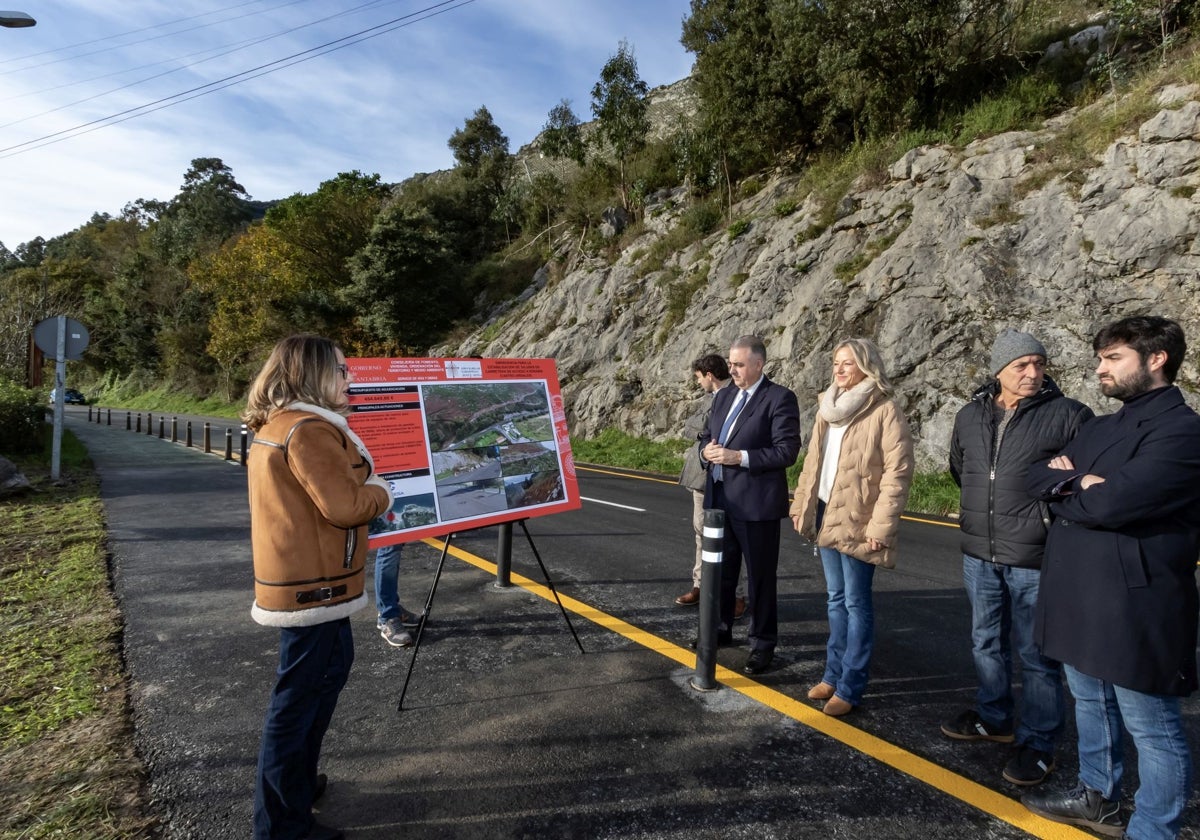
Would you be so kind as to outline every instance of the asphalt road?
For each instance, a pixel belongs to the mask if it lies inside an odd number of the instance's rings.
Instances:
[[[786,529],[780,567],[780,645],[773,670],[755,679],[743,676],[744,646],[719,650],[721,690],[706,695],[689,687],[697,612],[672,604],[691,581],[690,493],[668,481],[607,470],[581,469],[582,511],[528,520],[528,530],[568,609],[586,653],[581,655],[547,589],[520,526],[514,533],[514,588],[495,587],[496,528],[454,535],[401,712],[396,708],[412,653],[388,647],[375,632],[373,610],[353,617],[358,659],[325,743],[324,768],[332,780],[319,817],[356,838],[954,838],[1086,837],[1090,835],[1032,817],[1014,799],[1020,792],[999,777],[1008,753],[1003,745],[952,743],[938,732],[938,723],[970,704],[975,685],[969,653],[968,607],[961,588],[956,531],[944,524],[905,521],[899,569],[876,574],[876,643],[871,684],[862,707],[843,720],[828,719],[803,694],[822,674],[825,634],[823,579],[812,548]],[[150,795],[170,838],[240,838],[248,836],[258,735],[277,653],[276,635],[250,620],[251,582],[245,479],[241,466],[148,436],[83,421],[87,411],[71,408],[68,423],[88,446],[101,475],[116,592],[123,611],[137,745],[148,766]],[[401,569],[402,594],[409,609],[425,601],[442,554],[437,548],[420,543],[407,547]],[[1073,785],[1076,768],[1073,728],[1068,728],[1051,784]],[[1200,744],[1200,701],[1185,704],[1192,745]],[[1200,806],[1193,801],[1184,838],[1199,839]]]

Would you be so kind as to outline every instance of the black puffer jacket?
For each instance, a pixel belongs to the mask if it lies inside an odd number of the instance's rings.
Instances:
[[[1017,567],[1040,568],[1051,517],[1047,505],[1029,497],[1025,487],[1029,464],[1056,456],[1075,435],[1081,424],[1095,415],[1086,405],[1066,397],[1048,375],[1039,393],[1021,401],[1002,438],[998,455],[993,452],[996,435],[994,405],[1000,384],[995,379],[980,388],[956,416],[950,451],[950,472],[961,489],[960,520],[963,553],[983,560]]]

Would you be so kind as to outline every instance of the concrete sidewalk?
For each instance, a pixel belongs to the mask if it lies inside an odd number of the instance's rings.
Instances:
[[[921,838],[1019,838],[1029,834],[732,690],[701,695],[685,685],[692,669],[577,615],[572,618],[587,653],[581,656],[556,606],[524,589],[496,590],[491,575],[452,557],[447,563],[402,713],[396,701],[412,652],[390,648],[378,637],[370,608],[353,617],[358,658],[324,745],[324,769],[331,781],[319,818],[354,838]],[[252,587],[245,474],[240,466],[144,435],[74,419],[69,427],[85,442],[100,473],[117,593],[126,623],[125,646],[139,750],[148,764],[153,805],[165,819],[167,837],[212,840],[248,837],[259,732],[276,661],[278,636],[250,619]],[[420,543],[405,549],[401,578],[405,605],[417,609],[431,583],[440,552]],[[585,600],[585,580],[559,587]],[[1065,828],[1058,837],[1086,836]]]

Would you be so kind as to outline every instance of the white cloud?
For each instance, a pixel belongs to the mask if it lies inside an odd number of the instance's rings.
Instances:
[[[486,105],[514,149],[534,139],[550,108],[566,97],[584,120],[590,117],[590,89],[622,37],[633,45],[642,77],[652,86],[673,82],[690,72],[691,59],[678,44],[680,22],[688,12],[689,0],[476,0],[468,5],[320,57],[123,123],[12,156],[0,152],[0,241],[12,248],[39,235],[49,238],[83,225],[94,212],[115,213],[135,198],[169,199],[176,194],[192,158],[220,157],[252,196],[263,201],[314,190],[319,183],[354,168],[393,181],[453,164],[445,141],[481,105]],[[280,31],[331,14],[328,4],[307,0],[262,0],[212,15],[205,12],[234,5],[216,0],[141,0],[119,3],[66,0],[37,9],[34,29],[0,31],[8,58],[0,59],[0,124],[28,117],[169,69],[169,64],[104,78],[118,70],[188,55]],[[0,149],[160,99],[430,6],[433,0],[392,0],[104,96],[0,130]]]

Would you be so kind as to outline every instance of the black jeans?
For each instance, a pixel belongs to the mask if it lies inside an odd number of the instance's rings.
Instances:
[[[291,840],[304,837],[310,830],[314,821],[311,813],[321,744],[334,712],[338,697],[347,680],[354,657],[353,640],[349,617],[308,627],[284,628],[280,630],[280,656],[276,682],[268,705],[259,754],[254,811],[254,840]]]

